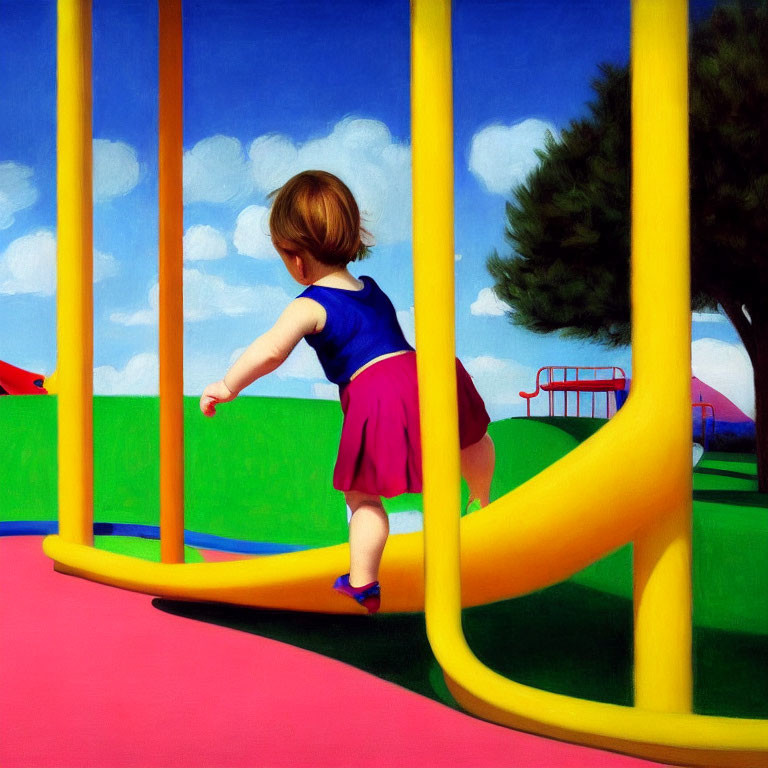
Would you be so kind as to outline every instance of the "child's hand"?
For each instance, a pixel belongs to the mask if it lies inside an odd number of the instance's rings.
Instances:
[[[203,414],[210,417],[215,415],[215,406],[220,403],[228,402],[234,399],[237,395],[229,389],[222,379],[207,386],[202,394],[200,401],[200,408]]]

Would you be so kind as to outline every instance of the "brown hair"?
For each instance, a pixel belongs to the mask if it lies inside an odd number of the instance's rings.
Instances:
[[[308,170],[295,175],[280,188],[268,195],[274,199],[269,218],[270,233],[275,246],[281,251],[291,253],[295,250],[306,251],[323,264],[342,266],[368,256],[368,245],[361,239],[370,235],[362,228],[358,206],[350,190],[339,178],[328,172],[317,170]]]

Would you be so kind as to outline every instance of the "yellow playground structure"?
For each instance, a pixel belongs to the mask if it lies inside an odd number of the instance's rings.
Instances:
[[[687,77],[687,0],[632,0],[632,291],[633,387],[626,405],[603,429],[539,475],[484,509],[460,519],[458,430],[454,367],[453,131],[452,127],[451,0],[412,0],[412,129],[415,303],[423,443],[425,532],[391,537],[382,563],[383,611],[425,611],[429,640],[453,695],[468,711],[501,724],[560,739],[677,764],[708,766],[768,766],[767,721],[692,715],[691,614],[691,436]],[[359,608],[329,588],[348,561],[347,545],[226,563],[183,564],[182,279],[182,0],[160,1],[160,347],[162,564],[97,550],[92,545],[92,368],[91,29],[90,0],[59,0],[58,65],[58,381],[60,534],[46,538],[43,546],[58,571],[153,595],[301,611],[352,612]],[[468,647],[461,625],[461,608],[521,595],[564,579],[628,542],[634,543],[635,707],[625,707],[577,699],[516,684],[485,667]],[[662,435],[652,426],[660,421],[668,426]]]

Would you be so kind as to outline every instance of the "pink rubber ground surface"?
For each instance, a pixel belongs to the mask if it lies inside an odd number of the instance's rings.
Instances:
[[[279,642],[170,615],[153,608],[150,598],[55,573],[42,552],[40,537],[0,538],[0,765],[4,768],[150,768],[311,767],[486,768],[518,766],[604,768],[654,765],[648,762],[555,742],[485,723],[341,663]]]

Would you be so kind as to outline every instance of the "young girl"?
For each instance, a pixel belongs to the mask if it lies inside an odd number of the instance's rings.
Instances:
[[[350,571],[337,579],[334,588],[364,606],[371,613],[378,611],[380,600],[378,572],[390,525],[380,497],[422,491],[420,434],[415,353],[403,335],[390,300],[370,277],[355,278],[346,267],[366,253],[358,208],[350,191],[340,179],[324,171],[307,171],[295,176],[276,192],[269,220],[272,240],[292,278],[307,288],[287,307],[272,328],[254,341],[221,380],[205,388],[199,405],[206,416],[213,416],[217,404],[230,401],[253,381],[275,370],[303,337],[315,350],[328,380],[339,385],[344,421],[332,485],[343,492],[352,514],[349,525]],[[461,464],[472,498],[484,506],[489,503],[489,491],[494,468],[494,446],[486,430],[490,420],[482,400],[461,363],[456,360]]]

